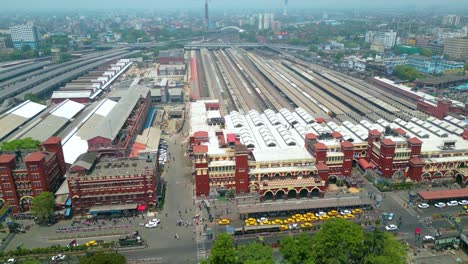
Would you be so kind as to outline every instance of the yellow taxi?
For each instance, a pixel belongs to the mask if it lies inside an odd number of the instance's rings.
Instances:
[[[268,220],[264,220],[266,221],[260,222],[260,225],[268,225],[272,224],[271,221]]]
[[[284,231],[288,230],[288,226],[286,225],[280,225],[280,230],[282,231]]]
[[[315,216],[312,216],[308,218],[308,221],[311,222],[318,221],[319,219],[319,218]]]
[[[335,218],[344,218],[344,216],[343,216],[339,214],[340,215],[336,215]]]
[[[337,210],[332,210],[327,213],[329,216],[335,216],[339,214]]]
[[[322,215],[322,217],[321,215],[319,219],[322,220],[326,220],[330,218],[330,216],[326,215]]]
[[[88,241],[86,244],[85,242],[85,246],[89,247],[93,246],[97,246],[97,242],[95,240],[92,240]]]
[[[284,223],[285,224],[290,224],[295,223],[295,220],[293,218],[289,218],[285,220]]]
[[[218,220],[218,224],[221,225],[228,225],[230,224],[230,220],[225,218]]]
[[[283,224],[283,220],[279,219],[275,219],[277,220],[273,220],[272,223],[273,224],[278,224],[282,225]]]
[[[308,222],[304,222],[306,223],[303,223],[300,225],[302,229],[310,229],[312,226],[312,224]]]
[[[356,217],[352,214],[348,214],[344,216],[344,219],[353,219]]]
[[[316,215],[315,214],[311,212],[307,212],[306,215],[307,217],[311,217]]]
[[[356,209],[352,209],[351,213],[352,211],[352,214],[359,214],[363,213],[363,210],[358,208]]]

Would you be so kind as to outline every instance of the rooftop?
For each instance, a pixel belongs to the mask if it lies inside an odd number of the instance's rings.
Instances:
[[[468,198],[468,189],[464,188],[464,189],[447,190],[433,191],[421,191],[417,194],[419,194],[423,200],[436,200],[451,199]]]
[[[94,169],[86,175],[80,177],[93,178],[97,177],[99,178],[106,177],[123,176],[127,175],[130,176],[140,174],[144,174],[148,170],[153,173],[155,161],[152,159],[147,160],[145,159],[122,158],[120,159],[114,159],[110,160],[102,159],[96,162]],[[75,176],[74,172],[69,174],[71,177]]]
[[[9,135],[32,118],[42,112],[47,107],[44,105],[38,104],[28,100],[15,107],[14,107],[1,116],[0,114],[0,141]]]

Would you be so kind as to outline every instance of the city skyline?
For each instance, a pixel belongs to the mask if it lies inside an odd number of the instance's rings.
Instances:
[[[107,0],[99,1],[85,0],[77,2],[67,2],[65,5],[63,1],[53,0],[36,1],[26,0],[2,3],[3,10],[12,9],[19,9],[28,10],[35,9],[39,10],[50,9],[67,9],[71,8],[90,9],[113,9],[124,8],[141,9],[145,8],[172,9],[176,8],[183,9],[191,9],[203,7],[203,0],[175,0],[170,2],[158,0],[154,1],[146,0],[137,1],[137,6],[134,1],[123,0],[111,1]],[[304,0],[295,0],[288,3],[288,8],[310,8],[315,7],[331,9],[338,8],[373,8],[384,7],[388,8],[417,6],[420,7],[437,6],[451,8],[462,7],[466,6],[461,1],[453,0],[448,0],[443,2],[432,0],[422,2],[415,0],[397,0],[390,2],[381,0],[373,1],[343,0],[333,0],[327,1],[321,0],[312,2]],[[235,2],[224,0],[218,0],[209,2],[210,7],[214,9],[236,8],[239,9],[281,9],[283,6],[283,1],[279,0],[272,1],[266,0],[258,0],[254,2],[245,0],[240,0]]]

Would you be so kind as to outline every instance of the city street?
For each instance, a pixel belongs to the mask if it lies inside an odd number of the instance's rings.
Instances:
[[[178,135],[162,137],[167,140],[168,150],[168,159],[165,166],[165,170],[163,177],[167,185],[165,199],[164,210],[154,217],[161,218],[161,223],[156,229],[148,229],[140,228],[142,237],[147,240],[148,248],[140,250],[122,252],[130,261],[137,259],[158,258],[158,263],[197,263],[196,256],[196,244],[195,227],[193,218],[196,214],[195,205],[193,205],[193,190],[190,169],[190,160],[184,157],[185,147],[182,147],[183,139]],[[177,221],[181,219],[183,223],[192,222],[193,226],[177,226]],[[174,238],[177,233],[179,239]],[[180,211],[181,217],[178,216]]]

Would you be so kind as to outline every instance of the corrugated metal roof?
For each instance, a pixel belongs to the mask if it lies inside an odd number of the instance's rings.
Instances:
[[[73,98],[88,98],[91,96],[92,92],[93,91],[87,90],[75,90],[71,91],[54,91],[51,98],[54,99]]]
[[[85,107],[85,105],[69,100],[66,100],[60,104],[54,109],[50,112],[51,114],[52,115],[65,118],[67,119],[71,119]]]
[[[106,116],[105,120],[99,124],[87,138],[88,139],[99,137],[107,138],[113,140],[117,135],[137,103],[140,97],[140,95],[137,90],[138,89],[137,85],[129,88],[129,90],[126,96],[122,97],[117,104],[113,107],[111,112]]]
[[[52,136],[69,121],[69,119],[57,116],[51,115],[49,115],[38,124],[21,136],[21,138],[26,138],[30,137],[37,140],[41,141],[41,142]]]

